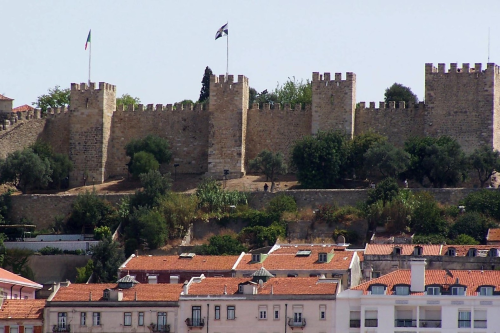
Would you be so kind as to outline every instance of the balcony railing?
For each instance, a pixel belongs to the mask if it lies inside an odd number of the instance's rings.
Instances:
[[[70,331],[70,325],[68,324],[64,324],[66,325],[53,325],[52,331],[55,332],[65,333],[69,333]]]
[[[365,327],[378,327],[378,319],[365,319]]]
[[[361,320],[359,319],[351,319],[350,322],[350,328],[358,328],[362,325],[359,324],[361,324]]]
[[[188,327],[204,327],[204,319],[202,318],[187,318],[186,321],[185,321]]]
[[[170,331],[170,325],[161,325],[151,324],[149,327],[153,333],[169,333]]]
[[[474,328],[487,328],[487,320],[474,320]]]
[[[306,322],[305,318],[301,318],[303,319],[297,321],[293,318],[289,318],[288,323],[289,326],[293,328],[296,327],[297,327],[301,328],[306,326]]]
[[[458,320],[458,328],[471,328],[471,320]]]
[[[418,326],[416,324],[417,321],[413,319],[396,319],[395,322],[395,327],[414,327]]]
[[[437,328],[441,328],[441,320],[432,320],[420,319],[419,322],[419,327]]]

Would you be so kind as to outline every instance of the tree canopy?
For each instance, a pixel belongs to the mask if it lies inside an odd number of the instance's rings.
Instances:
[[[46,158],[42,158],[35,153],[31,148],[27,148],[21,151],[16,151],[8,155],[5,161],[0,161],[0,183],[11,182],[16,188],[24,193],[29,189],[37,187],[46,187],[52,179],[51,178],[52,171],[49,160]]]
[[[365,168],[369,170],[378,170],[382,176],[397,178],[400,174],[406,170],[410,162],[410,155],[402,149],[397,148],[393,145],[386,142],[380,142],[372,145],[364,155],[365,163]]]
[[[129,106],[130,105],[134,105],[134,107],[137,107],[141,102],[139,98],[137,97],[133,97],[129,94],[125,93],[127,94],[122,94],[122,96],[116,98],[116,105],[118,106],[122,105],[125,107]]]
[[[170,162],[172,155],[168,141],[166,139],[153,135],[148,135],[141,139],[132,139],[125,147],[127,157],[128,156],[131,158],[129,164],[128,163],[129,172],[134,173],[134,158],[136,155],[136,153],[143,152],[147,153],[152,154],[154,158],[159,164],[168,163]],[[147,157],[144,154],[140,155],[141,159],[143,165],[156,166],[156,164],[151,164]]]
[[[250,88],[250,96],[249,101],[250,107],[253,103],[257,103],[260,105],[267,103],[271,105],[278,104],[285,105],[283,104],[289,103],[293,107],[298,104],[304,105],[312,103],[312,86],[309,80],[304,81],[302,80],[298,81],[293,77],[288,79],[285,83],[281,85],[278,83],[274,91],[270,92],[266,89],[259,93],[254,88]]]
[[[61,107],[69,105],[70,101],[70,89],[62,89],[57,85],[53,88],[49,88],[47,94],[40,95],[36,101],[31,104],[41,109],[42,113],[46,113],[47,109],[50,108]]]
[[[108,283],[117,281],[118,267],[124,262],[125,258],[124,253],[122,248],[120,248],[118,243],[114,241],[113,242],[110,237],[104,239],[96,245],[91,248],[92,254],[94,281],[98,283]]]
[[[210,78],[213,74],[212,70],[207,66],[205,69],[203,77],[201,81],[202,85],[198,102],[201,103],[208,101],[210,94]]]
[[[278,175],[286,174],[287,170],[287,166],[284,160],[283,154],[279,152],[275,153],[271,152],[267,150],[262,150],[257,156],[257,157],[249,162],[249,170],[262,173],[266,176],[266,181],[270,180],[273,184],[277,179]]]
[[[404,101],[406,105],[412,104],[416,104],[419,102],[417,96],[412,92],[411,88],[398,83],[394,83],[393,85],[385,90],[385,103],[389,103],[391,101],[395,101],[397,106],[399,101]]]
[[[368,169],[365,165],[365,154],[373,145],[387,141],[387,137],[381,135],[377,133],[369,131],[360,135],[354,136],[350,144],[350,150],[349,165],[350,169],[354,170],[355,174],[360,178],[365,178],[367,173]]]
[[[469,160],[471,167],[476,171],[481,185],[479,186],[484,187],[485,183],[500,169],[500,153],[499,151],[487,146],[482,146],[478,148],[470,155]]]

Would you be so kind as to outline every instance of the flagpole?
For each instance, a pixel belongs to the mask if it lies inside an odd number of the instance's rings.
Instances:
[[[90,41],[89,54],[89,80],[88,78],[89,85],[90,87],[91,79],[91,53],[92,45],[92,41]]]
[[[229,38],[229,34],[226,35],[227,39],[227,58],[226,73],[226,77],[228,77],[228,65],[229,53],[228,42]],[[228,26],[228,21],[227,23],[227,28]]]

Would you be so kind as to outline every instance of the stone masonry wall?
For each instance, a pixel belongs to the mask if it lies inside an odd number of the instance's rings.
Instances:
[[[106,169],[109,176],[127,175],[127,165],[129,159],[125,154],[125,146],[130,140],[144,137],[149,134],[153,134],[168,140],[172,151],[172,161],[166,169],[173,173],[173,164],[178,163],[177,173],[207,173],[209,113],[199,105],[193,110],[192,106],[186,106],[178,105],[174,111],[171,103],[165,107],[158,103],[155,108],[151,103],[145,108],[141,104],[136,111],[131,105],[126,112],[121,108],[113,114],[111,129],[111,136]]]
[[[311,119],[312,114],[310,105],[306,106],[305,110],[301,110],[300,105],[298,105],[292,110],[288,104],[281,110],[278,105],[275,109],[269,109],[269,104],[265,104],[263,109],[259,109],[256,103],[252,108],[248,110],[247,134],[246,163],[254,158],[264,149],[274,152],[282,152],[286,161],[290,162],[291,149],[296,141],[305,136],[310,135]]]
[[[442,63],[436,68],[430,63],[425,65],[425,97],[427,113],[426,126],[424,127],[425,135],[436,137],[444,135],[450,136],[456,139],[465,151],[470,152],[484,144],[493,146],[494,114],[494,106],[495,102],[494,91],[495,79],[500,67],[490,63],[484,72],[479,62],[472,69],[469,64],[463,64],[462,68],[458,68],[456,63],[450,64],[450,69],[446,72],[446,65]]]
[[[406,140],[411,137],[416,136],[420,137],[424,135],[424,125],[425,111],[423,103],[419,104],[418,106],[405,108],[404,102],[399,102],[399,107],[395,108],[395,102],[390,102],[387,108],[384,102],[379,102],[379,108],[375,108],[375,103],[371,101],[368,108],[365,107],[365,103],[361,101],[360,107],[356,109],[355,130],[355,135],[360,135],[369,131],[372,131],[388,137],[389,142],[397,146],[401,147]]]

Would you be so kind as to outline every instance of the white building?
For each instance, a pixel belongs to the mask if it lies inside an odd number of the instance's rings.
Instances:
[[[454,270],[425,270],[425,259],[414,259],[411,264],[411,270],[398,270],[342,292],[337,296],[335,316],[336,332],[342,333],[347,332],[355,333],[360,332],[427,332],[431,333],[480,332],[500,332],[500,271]]]
[[[34,299],[36,290],[40,289],[44,286],[20,276],[4,269],[0,268],[0,298],[11,299]]]

